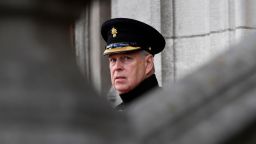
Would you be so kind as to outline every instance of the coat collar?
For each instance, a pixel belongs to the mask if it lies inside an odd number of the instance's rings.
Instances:
[[[129,92],[124,94],[121,94],[120,96],[122,100],[124,105],[128,104],[134,100],[140,97],[146,93],[150,91],[155,88],[159,87],[158,82],[156,78],[155,74],[152,75],[146,79],[142,81],[139,85]]]

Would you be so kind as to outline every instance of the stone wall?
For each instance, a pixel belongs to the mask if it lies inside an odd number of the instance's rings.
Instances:
[[[162,54],[156,57],[157,76],[160,82],[164,85],[181,78],[195,70],[219,54],[227,50],[229,46],[238,42],[245,35],[249,33],[254,33],[256,24],[254,15],[256,7],[253,0],[248,1],[236,0],[218,0],[214,1],[210,0],[193,0],[189,1],[181,0],[163,0],[159,1],[153,0],[140,0],[138,1],[132,0],[128,2],[123,0],[112,0],[112,17],[127,17],[137,19],[152,25],[164,35],[167,42],[166,48]]]

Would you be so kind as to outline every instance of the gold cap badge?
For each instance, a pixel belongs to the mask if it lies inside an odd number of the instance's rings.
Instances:
[[[116,37],[117,33],[118,33],[116,28],[113,27],[111,30],[111,32],[114,38]]]

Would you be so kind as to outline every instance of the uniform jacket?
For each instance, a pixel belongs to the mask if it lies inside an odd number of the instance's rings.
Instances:
[[[135,100],[142,97],[143,96],[147,93],[156,88],[159,88],[158,82],[156,78],[155,74],[152,75],[146,79],[142,81],[139,85],[129,92],[124,94],[120,94],[120,96],[123,102],[116,107],[117,110],[124,110],[126,106],[133,102]]]

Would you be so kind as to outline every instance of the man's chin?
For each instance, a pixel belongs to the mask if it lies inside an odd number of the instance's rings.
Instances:
[[[117,86],[115,87],[116,91],[120,94],[123,94],[129,92],[129,89],[123,87]]]

